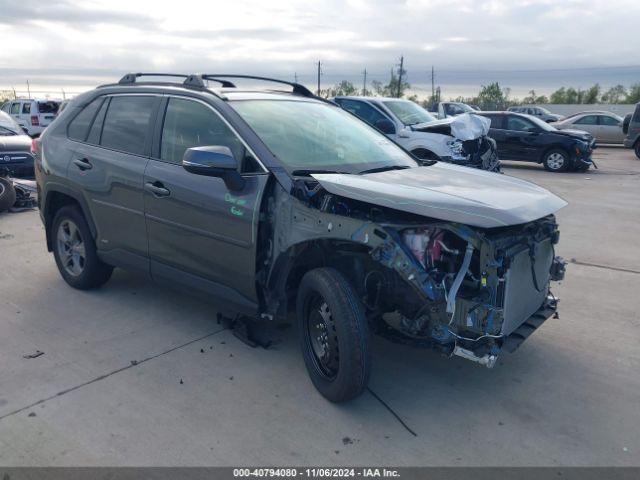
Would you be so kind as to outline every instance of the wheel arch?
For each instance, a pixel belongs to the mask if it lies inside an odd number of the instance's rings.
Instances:
[[[358,282],[359,275],[364,269],[364,263],[369,257],[370,247],[356,241],[330,238],[306,240],[292,245],[285,251],[280,253],[276,259],[266,284],[267,295],[264,297],[273,301],[272,305],[267,305],[267,309],[276,314],[287,314],[293,306],[291,302],[295,297],[298,286],[304,275],[315,268],[328,267],[334,268],[344,275],[353,285],[357,291],[359,287]]]
[[[82,195],[69,188],[62,185],[55,185],[47,189],[42,205],[47,247],[48,251],[52,251],[51,234],[51,227],[56,213],[61,207],[73,205],[79,207],[86,220],[92,235],[95,239],[97,235],[97,230],[94,222],[90,214],[90,211]]]

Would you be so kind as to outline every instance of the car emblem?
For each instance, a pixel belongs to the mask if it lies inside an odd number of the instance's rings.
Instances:
[[[3,159],[5,162],[9,162],[11,161],[11,157],[9,155],[5,155]]]

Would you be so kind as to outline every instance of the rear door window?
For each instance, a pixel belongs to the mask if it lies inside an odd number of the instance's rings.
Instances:
[[[67,131],[68,137],[74,140],[85,142],[89,129],[94,118],[103,100],[103,96],[94,100],[88,105],[69,123]]]
[[[503,116],[501,115],[483,115],[484,117],[489,119],[491,121],[490,126],[490,128],[495,129],[503,129]]]
[[[14,115],[18,115],[20,111],[20,103],[18,102],[14,102],[11,106],[11,114]]]
[[[22,113],[25,114],[30,114],[31,110],[31,103],[25,103],[23,104],[22,105]]]
[[[44,114],[56,114],[58,111],[59,106],[59,102],[51,101],[45,101],[43,102],[39,102],[37,103],[38,107],[38,112]]]
[[[604,116],[600,116],[600,124],[606,126],[620,126],[620,123],[616,118],[608,116],[602,115]]]
[[[598,116],[596,115],[587,115],[575,121],[574,124],[583,125],[597,125],[598,123]]]
[[[144,155],[150,136],[150,126],[156,103],[156,96],[116,96],[111,99],[104,122],[100,145],[109,148],[137,155]]]

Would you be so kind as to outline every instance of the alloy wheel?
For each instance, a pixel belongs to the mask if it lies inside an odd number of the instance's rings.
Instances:
[[[77,276],[81,275],[85,267],[86,257],[85,245],[82,236],[78,227],[73,221],[66,219],[60,223],[57,233],[57,249],[62,264],[66,272],[73,276]]]
[[[562,169],[565,163],[565,156],[558,152],[554,152],[549,154],[547,158],[547,164],[550,169],[554,170],[558,170]]]

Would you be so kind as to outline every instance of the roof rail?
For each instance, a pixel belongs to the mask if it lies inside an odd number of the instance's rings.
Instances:
[[[140,77],[173,77],[184,78],[182,85],[188,87],[204,89],[206,86],[201,75],[195,74],[190,75],[169,73],[129,73],[125,75],[119,80],[118,84],[123,85],[128,85],[135,84]],[[225,80],[207,79],[209,80],[216,81],[224,87],[234,87],[235,85],[231,82]]]
[[[307,97],[315,97],[315,95],[308,89],[304,86],[298,83],[277,79],[267,77],[235,74],[202,74],[201,79],[221,82],[223,87],[225,87],[224,80],[220,80],[220,78],[232,78],[249,79],[284,84],[293,87],[293,93],[299,95]],[[225,83],[231,83],[230,81]],[[231,86],[235,86],[232,83]]]

